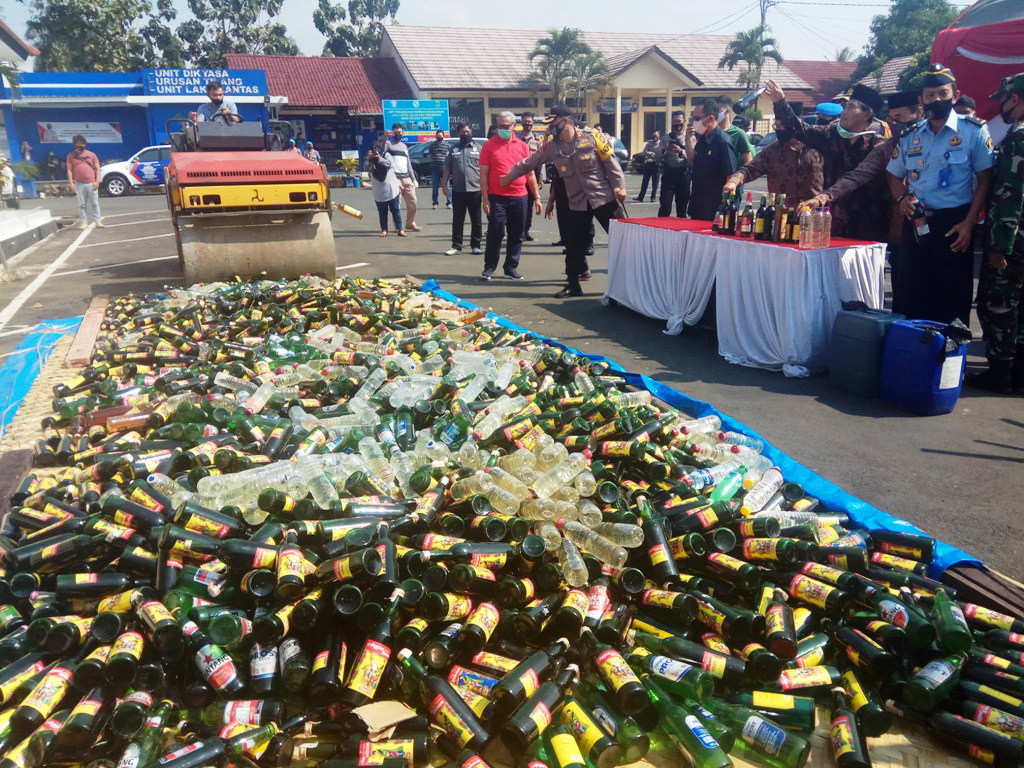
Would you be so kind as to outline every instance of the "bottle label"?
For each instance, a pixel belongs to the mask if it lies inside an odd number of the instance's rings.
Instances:
[[[681,594],[679,593],[656,589],[646,589],[642,596],[641,601],[644,605],[657,606],[667,608],[672,608],[675,600]]]
[[[793,697],[783,694],[759,691],[752,692],[752,706],[755,708],[761,708],[775,710],[794,710],[795,704]]]
[[[766,623],[766,636],[770,636],[774,634],[785,634],[787,629],[786,614],[786,608],[781,604],[772,604],[768,609],[765,615]]]
[[[701,634],[700,639],[704,646],[710,650],[726,656],[732,655],[732,651],[728,645],[720,635],[714,632],[705,632]]]
[[[892,600],[883,599],[878,603],[877,610],[879,616],[890,623],[895,625],[901,628],[905,628],[909,622],[909,614],[905,606]]]
[[[384,644],[368,638],[356,662],[347,687],[369,698],[373,699],[391,654],[391,648]]]
[[[483,668],[492,670],[506,674],[517,666],[518,662],[516,660],[485,651],[481,651],[472,657],[470,663]]]
[[[695,513],[695,515],[705,530],[715,526],[719,522],[719,518],[716,512],[709,507],[707,507]]]
[[[221,539],[228,535],[230,528],[225,524],[219,523],[204,517],[193,514],[188,518],[183,527],[187,530]]]
[[[143,652],[145,641],[142,634],[135,632],[124,632],[116,639],[111,651],[112,655],[121,654],[126,654],[137,660],[141,658]]]
[[[96,648],[88,655],[84,661],[87,661],[91,659],[105,665],[112,651],[112,645],[106,645],[104,646],[100,646]]]
[[[617,717],[600,705],[591,707],[591,711],[597,721],[605,731],[613,737],[618,733],[619,727]]]
[[[777,550],[778,540],[766,538],[748,538],[743,541],[743,555],[746,560],[764,560],[773,561],[777,559]]]
[[[978,746],[974,744],[968,744],[968,755],[979,761],[990,765],[995,763],[995,754],[990,750]]]
[[[697,617],[700,622],[719,631],[723,628],[726,617],[712,605],[701,600],[698,600],[698,608]]]
[[[494,686],[500,681],[496,678],[484,675],[457,664],[452,666],[447,678],[449,683],[453,686],[467,689],[484,697],[489,697]]]
[[[789,589],[791,595],[808,603],[823,609],[826,607],[827,597],[836,589],[821,582],[803,575],[795,575],[791,581]]]
[[[565,703],[560,714],[560,723],[571,732],[583,753],[589,756],[594,746],[603,736],[601,729],[586,712],[576,700],[570,700]]]
[[[747,719],[742,729],[742,738],[748,744],[760,749],[770,755],[779,756],[786,739],[785,731],[779,727],[756,715],[752,715]]]
[[[333,570],[335,578],[339,581],[346,581],[352,578],[354,574],[353,571],[352,558],[345,556],[334,561]]]
[[[742,561],[727,554],[719,552],[712,552],[707,555],[707,560],[714,563],[720,567],[733,572],[740,572],[743,567],[750,565]]]
[[[260,725],[263,705],[263,700],[239,700],[225,703],[223,713],[223,719],[225,723],[235,722],[255,726]]]
[[[485,638],[489,639],[497,626],[500,619],[500,611],[493,603],[487,602],[479,604],[467,620],[467,626],[474,625],[478,627],[484,632]]]
[[[1012,663],[1008,660],[989,653],[982,658],[986,664],[1004,669],[1008,669]]]
[[[711,735],[696,716],[692,715],[686,715],[684,722],[705,749],[711,750],[719,747],[718,743]]]
[[[257,547],[254,553],[251,565],[252,569],[266,568],[270,568],[274,566],[277,558],[277,551],[262,547]]]
[[[535,692],[539,686],[539,679],[536,671],[532,669],[527,669],[518,679],[524,690],[524,698],[527,698]]]
[[[231,656],[218,647],[212,644],[208,644],[201,647],[195,654],[196,663],[205,680],[216,690],[223,690],[233,680],[238,676]]]
[[[447,612],[440,620],[443,621],[450,621],[468,616],[472,610],[473,604],[472,599],[467,596],[447,593],[446,596],[448,605]]]
[[[558,765],[568,766],[571,765],[583,765],[585,761],[580,749],[579,745],[576,740],[571,734],[564,733],[554,735],[551,739],[551,745],[554,752]]]
[[[277,573],[279,580],[287,576],[297,576],[301,577],[302,573],[304,557],[299,549],[295,547],[286,547],[281,550],[277,558]]]
[[[614,691],[618,691],[626,685],[635,682],[639,684],[639,680],[618,651],[614,649],[609,649],[598,654],[595,660],[601,675]]]
[[[571,589],[566,594],[563,600],[561,607],[570,609],[582,620],[586,615],[590,606],[590,601],[587,593],[580,589]]]
[[[330,650],[322,650],[315,655],[311,668],[311,673],[314,673],[322,669],[326,668],[330,654]]]
[[[679,660],[657,655],[653,655],[647,658],[647,663],[652,672],[667,679],[677,682],[681,681],[686,675],[692,673],[696,668]]]
[[[122,755],[117,765],[117,768],[137,768],[140,756],[140,744],[134,741],[129,743]]]
[[[841,756],[855,751],[853,732],[848,715],[841,715],[834,718],[832,722],[830,734],[834,758],[837,759]]]
[[[48,672],[39,683],[22,702],[20,706],[30,708],[35,710],[45,718],[51,713],[56,705],[65,694],[70,685],[72,674],[67,668],[57,667]]]
[[[497,578],[494,572],[488,568],[480,565],[471,564],[467,567],[471,568],[473,574],[476,578],[492,582],[495,582]]]
[[[783,670],[779,679],[780,686],[785,690],[800,689],[828,685],[832,682],[830,670],[820,666],[813,666],[804,668]]]
[[[916,678],[922,679],[937,687],[950,678],[956,671],[956,667],[944,659],[936,659],[923,666],[915,675]]]
[[[278,661],[278,650],[276,646],[270,645],[261,645],[258,643],[254,643],[250,653],[250,677],[254,680],[260,680],[272,678],[277,667]]]
[[[421,618],[417,617],[412,619],[405,625],[404,629],[411,629],[421,633],[429,628],[429,622]]]
[[[94,716],[99,712],[103,705],[103,701],[88,699],[84,699],[77,704],[68,717],[68,721],[80,715],[85,716]]]
[[[465,721],[441,694],[438,694],[431,703],[429,710],[445,731],[457,742],[460,747],[464,746],[473,739],[473,732]]]
[[[1007,630],[1012,628],[1014,620],[1011,616],[1006,615],[976,604],[969,603],[966,606],[964,613],[966,617],[986,626]]]
[[[537,728],[537,734],[541,733],[547,728],[550,723],[552,718],[550,710],[544,702],[541,701],[536,703],[533,709],[529,714],[529,718],[533,721]]]
[[[280,645],[278,649],[279,666],[283,669],[286,664],[294,657],[298,655],[301,651],[301,644],[296,638],[286,638]]]
[[[703,653],[701,663],[702,668],[711,674],[716,678],[720,679],[724,677],[726,666],[726,658],[716,653],[708,651]]]
[[[368,740],[362,740],[359,744],[359,755],[358,764],[362,767],[378,766],[383,765],[385,759],[394,758],[405,759],[408,764],[413,764],[415,743],[414,739],[390,739],[376,742]]]
[[[608,587],[602,584],[596,584],[590,587],[588,594],[588,608],[584,619],[590,621],[599,621],[603,616],[610,604],[610,600]]]
[[[139,609],[140,616],[147,624],[152,629],[162,622],[166,621],[175,622],[174,617],[162,603],[154,600],[150,600],[140,604]]]
[[[982,693],[990,697],[994,698],[1018,708],[1024,707],[1024,699],[1017,698],[989,686],[981,685],[978,689],[979,693]]]
[[[1024,719],[986,705],[979,705],[973,716],[973,720],[1000,732],[1018,739],[1024,738]]]

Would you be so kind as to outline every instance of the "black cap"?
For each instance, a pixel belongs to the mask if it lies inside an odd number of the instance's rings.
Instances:
[[[882,96],[875,90],[862,84],[857,84],[848,92],[849,98],[860,102],[875,112],[879,112],[883,104]]]
[[[891,94],[887,98],[887,102],[889,109],[908,107],[913,108],[919,104],[919,92],[903,91]]]
[[[573,117],[573,111],[567,104],[555,104],[549,109],[548,116],[540,121],[543,124],[549,124],[562,117]]]
[[[972,108],[972,109],[977,107],[977,102],[971,97],[966,95],[962,95],[954,104],[955,107],[963,106],[964,107]]]
[[[921,88],[932,87],[939,87],[946,84],[955,84],[955,78],[952,72],[947,68],[941,64],[936,63],[929,66],[921,83]]]

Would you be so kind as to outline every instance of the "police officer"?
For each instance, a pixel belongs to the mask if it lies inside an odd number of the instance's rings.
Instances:
[[[601,131],[590,128],[578,128],[572,115],[563,105],[553,109],[547,120],[553,127],[553,137],[537,152],[515,165],[500,182],[506,184],[546,163],[552,163],[564,183],[568,202],[567,229],[565,233],[567,285],[555,294],[555,298],[583,295],[578,276],[587,268],[585,253],[589,230],[595,218],[607,232],[610,219],[624,215],[620,204],[626,197],[624,176],[611,144]]]
[[[1024,220],[1024,80],[1024,72],[1002,79],[999,91],[990,97],[999,100],[1000,116],[1010,128],[999,146],[992,182],[992,194],[987,218],[992,226],[986,257],[983,261],[977,297],[977,312],[982,329],[986,355],[990,365],[986,371],[968,378],[970,384],[1001,394],[1024,393]]]
[[[904,217],[904,285],[906,292],[903,310],[908,316],[948,323],[957,318],[969,326],[973,283],[973,231],[988,194],[993,162],[992,144],[983,121],[977,118],[961,116],[953,112],[953,103],[960,96],[952,72],[939,64],[930,67],[923,80],[921,94],[925,120],[901,137],[893,149],[887,167],[889,187]],[[926,211],[927,233],[914,226],[914,195]]]

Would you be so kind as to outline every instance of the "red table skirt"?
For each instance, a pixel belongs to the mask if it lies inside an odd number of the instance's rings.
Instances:
[[[635,218],[617,219],[623,223],[645,226],[673,231],[692,232],[697,234],[729,240],[756,242],[760,244],[799,249],[799,245],[792,243],[779,243],[771,241],[755,241],[751,238],[722,235],[712,231],[712,222],[672,217],[649,217],[645,218]],[[829,248],[843,248],[870,245],[870,242],[836,237],[831,237]]]

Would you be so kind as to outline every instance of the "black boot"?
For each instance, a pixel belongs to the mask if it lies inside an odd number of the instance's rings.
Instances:
[[[1024,348],[1018,347],[1014,361],[1011,368],[1011,387],[1014,393],[1020,394],[1024,394]]]
[[[1012,394],[1013,390],[1011,382],[1011,361],[990,361],[989,366],[985,371],[967,376],[967,382],[970,386],[1003,395]]]

